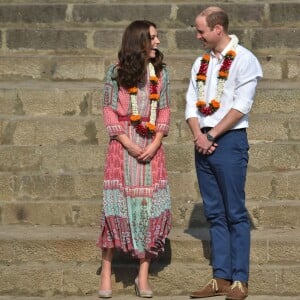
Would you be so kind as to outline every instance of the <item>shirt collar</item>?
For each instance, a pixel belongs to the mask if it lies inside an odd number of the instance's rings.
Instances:
[[[230,39],[231,38],[228,44],[227,45],[220,54],[221,54],[221,58],[225,57],[226,54],[229,50],[234,49],[235,49],[237,45],[239,40],[238,39],[236,36],[237,35],[229,35]],[[210,52],[212,56],[216,57],[215,53],[211,50]]]

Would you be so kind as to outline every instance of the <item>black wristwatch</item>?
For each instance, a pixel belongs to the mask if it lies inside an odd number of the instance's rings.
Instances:
[[[213,142],[215,142],[215,138],[207,132],[206,134],[206,138],[207,136],[208,141]]]

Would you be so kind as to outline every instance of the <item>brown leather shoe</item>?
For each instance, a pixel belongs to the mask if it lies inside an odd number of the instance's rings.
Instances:
[[[215,279],[212,279],[201,289],[192,293],[189,298],[203,298],[216,296],[225,295],[229,292],[229,287],[230,289],[231,282],[224,279],[217,278],[213,278]]]
[[[226,297],[226,300],[244,300],[248,295],[248,289],[247,284],[240,281],[234,281],[232,285],[231,285],[228,293]]]

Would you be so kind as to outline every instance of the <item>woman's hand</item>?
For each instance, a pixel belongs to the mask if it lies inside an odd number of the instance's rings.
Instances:
[[[162,140],[164,135],[163,134],[162,132],[157,132],[155,135],[155,137],[151,143],[145,147],[143,152],[138,158],[139,161],[146,163],[151,161],[154,156],[161,145]]]
[[[128,152],[129,154],[135,158],[137,158],[143,153],[143,149],[139,146],[131,141],[126,134],[120,134],[122,135],[118,135],[116,138],[123,146]]]
[[[141,162],[148,163],[146,162],[150,162],[152,158],[153,158],[157,151],[160,146],[160,143],[156,142],[158,141],[153,141],[152,143],[147,146],[146,147],[141,154],[142,155],[139,155],[137,159]]]
[[[143,149],[139,146],[136,144],[132,142],[131,142],[127,144],[126,147],[127,150],[130,155],[139,160],[139,158],[142,154],[143,153]]]

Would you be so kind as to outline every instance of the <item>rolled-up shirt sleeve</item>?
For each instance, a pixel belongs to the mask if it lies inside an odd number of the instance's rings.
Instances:
[[[236,78],[236,87],[234,93],[234,99],[232,108],[237,110],[244,114],[248,114],[250,112],[253,102],[255,94],[258,81],[262,78],[262,70],[260,65],[258,61],[255,56],[252,55],[241,58],[240,68],[238,72],[238,76]]]

